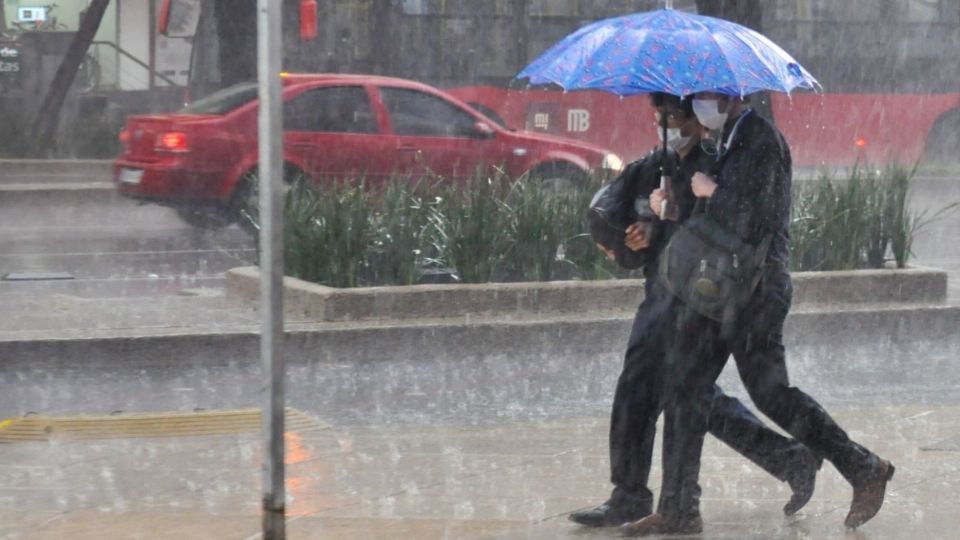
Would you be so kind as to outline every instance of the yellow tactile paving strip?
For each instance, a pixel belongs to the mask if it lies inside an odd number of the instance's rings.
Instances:
[[[247,409],[219,410],[188,412],[137,413],[94,416],[58,417],[33,415],[0,420],[0,443],[8,443],[62,439],[73,440],[197,436],[233,434],[260,430],[260,408]],[[305,431],[328,427],[315,418],[295,409],[285,408],[285,431]]]

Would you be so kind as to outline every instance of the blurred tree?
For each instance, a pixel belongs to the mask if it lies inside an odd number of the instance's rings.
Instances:
[[[372,73],[387,75],[397,75],[399,60],[397,56],[400,48],[398,44],[400,23],[399,18],[402,14],[397,8],[397,3],[393,0],[372,0],[370,17],[372,36],[372,55],[370,68]]]
[[[242,82],[256,80],[257,68],[257,0],[214,0],[213,4],[219,47],[219,61],[221,80],[221,86],[225,87]]]
[[[213,0],[214,16],[219,45],[220,86],[225,87],[242,82],[257,80],[257,0]],[[297,58],[302,52],[299,43],[299,12],[300,0],[283,0],[283,18],[284,66],[297,65]]]
[[[79,68],[100,25],[110,0],[92,0],[82,15],[79,27],[53,79],[37,115],[32,131],[32,147],[29,153],[35,157],[42,157],[51,147],[58,123],[60,111]]]
[[[529,34],[529,8],[530,0],[510,0],[512,22],[513,24],[512,32],[514,36],[514,43],[513,41],[515,67],[514,72],[518,71],[524,67],[528,62]]]
[[[759,0],[695,0],[698,14],[721,18],[732,21],[762,33],[762,24],[763,2]]]

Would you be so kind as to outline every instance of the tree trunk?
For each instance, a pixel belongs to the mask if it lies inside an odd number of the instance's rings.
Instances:
[[[374,0],[371,4],[370,23],[372,34],[372,57],[369,64],[369,70],[373,73],[384,75],[393,75],[397,73],[396,64],[396,55],[398,51],[398,27],[397,14],[391,0]]]
[[[511,0],[511,13],[512,19],[514,40],[513,45],[515,48],[514,55],[515,63],[513,73],[516,73],[525,67],[528,62],[529,34],[529,0]]]
[[[60,111],[79,68],[99,27],[110,0],[92,0],[84,13],[77,32],[74,36],[67,52],[60,64],[36,118],[32,132],[33,146],[30,153],[36,157],[40,157],[50,148],[58,123]]]
[[[257,80],[257,0],[214,0],[213,5],[219,48],[220,89],[239,83]]]
[[[720,18],[732,21],[762,33],[762,11],[763,3],[759,0],[696,0],[696,6],[699,14]]]

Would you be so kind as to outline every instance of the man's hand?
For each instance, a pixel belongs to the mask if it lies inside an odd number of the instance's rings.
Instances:
[[[606,256],[608,260],[613,261],[615,260],[615,252],[598,243],[596,243],[596,245]]]
[[[626,246],[633,251],[638,251],[647,248],[650,244],[650,240],[648,236],[648,224],[643,222],[637,222],[632,224],[626,229],[625,242]]]
[[[698,172],[693,175],[691,182],[691,188],[696,197],[701,198],[711,198],[717,187],[717,182],[710,176],[700,172]]]
[[[671,203],[669,196],[666,190],[658,188],[651,193],[649,200],[650,207],[654,214],[664,220],[671,220],[676,221],[678,218],[677,211],[677,207]],[[666,215],[662,215],[663,205],[665,201],[667,204]]]

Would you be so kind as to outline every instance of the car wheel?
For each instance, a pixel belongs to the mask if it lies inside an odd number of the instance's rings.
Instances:
[[[204,229],[217,229],[225,227],[233,223],[234,219],[233,214],[227,209],[221,206],[212,205],[198,205],[180,206],[175,208],[178,215],[184,222],[194,227]]]
[[[533,181],[538,182],[547,193],[564,194],[569,194],[585,188],[588,183],[588,178],[586,173],[577,167],[571,164],[559,163],[553,163],[539,167],[531,172],[530,176]]]
[[[254,168],[244,174],[238,182],[229,206],[229,211],[239,226],[254,235],[259,234],[260,227],[258,190],[259,186],[259,178],[258,169]],[[289,192],[294,183],[304,178],[303,171],[293,166],[286,166],[284,170],[284,195]]]
[[[925,147],[925,162],[933,164],[958,163],[958,150],[960,150],[960,110],[955,110],[942,116],[935,122],[928,135]]]

